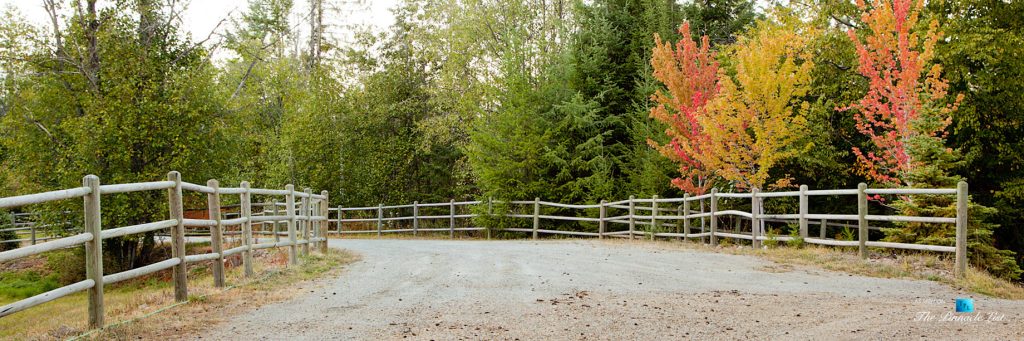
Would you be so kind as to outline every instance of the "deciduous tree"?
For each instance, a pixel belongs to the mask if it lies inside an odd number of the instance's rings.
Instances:
[[[807,93],[811,79],[809,74],[814,66],[804,45],[815,32],[798,21],[796,17],[780,11],[772,19],[760,20],[751,31],[740,37],[735,47],[729,50],[730,61],[735,64],[735,79],[724,70],[719,73],[720,93],[708,103],[704,115],[700,115],[697,120],[704,134],[698,149],[681,145],[687,155],[691,155],[707,169],[715,170],[716,174],[739,188],[785,187],[790,179],[784,176],[768,184],[770,171],[781,160],[795,155],[810,146],[793,145],[805,132],[807,103],[798,99]]]
[[[869,138],[873,150],[865,151],[853,148],[859,160],[858,168],[870,179],[889,186],[906,186],[930,188],[951,188],[962,178],[950,172],[964,163],[959,151],[945,146],[946,127],[951,123],[951,115],[963,98],[960,94],[952,100],[947,98],[948,84],[942,77],[942,66],[934,61],[934,49],[941,36],[937,20],[930,21],[923,33],[919,22],[924,4],[923,0],[875,0],[870,3],[857,2],[862,14],[861,19],[868,30],[862,41],[853,29],[847,33],[857,46],[860,73],[869,80],[868,92],[862,99],[840,110],[853,110],[858,129]],[[992,237],[995,226],[988,220],[997,210],[973,203],[969,206],[968,245],[970,262],[1006,279],[1017,279],[1021,272],[1012,252],[994,247]],[[895,242],[954,245],[957,231],[950,224],[902,223],[885,230],[886,240]],[[904,196],[898,198],[891,206],[907,216],[956,216],[955,201],[949,197],[923,196]]]
[[[950,114],[960,101],[961,95],[952,103],[947,102],[948,83],[941,77],[942,67],[933,61],[934,47],[941,34],[936,20],[931,21],[923,33],[918,27],[924,0],[860,0],[858,3],[867,32],[862,39],[854,29],[847,31],[857,48],[860,74],[869,79],[868,93],[858,101],[840,109],[852,111],[857,123],[857,129],[870,138],[872,148],[866,151],[854,146],[853,151],[858,158],[860,171],[869,178],[886,185],[911,185],[908,176],[915,168],[926,164],[923,160],[915,160],[914,147],[922,151],[943,144],[944,130],[950,121]]]
[[[665,85],[665,91],[658,90],[651,98],[656,104],[650,111],[651,117],[667,125],[665,132],[671,140],[668,144],[661,145],[648,138],[648,143],[659,150],[661,154],[677,163],[681,177],[672,180],[672,184],[689,193],[700,195],[710,189],[712,183],[710,179],[715,170],[704,167],[697,155],[703,153],[703,145],[708,143],[708,137],[700,122],[701,116],[706,114],[705,107],[709,101],[717,95],[719,90],[719,68],[715,54],[710,49],[710,41],[708,36],[703,36],[699,45],[691,36],[689,23],[684,23],[679,30],[682,37],[674,46],[669,42],[663,42],[659,35],[655,33],[655,45],[651,59],[654,77]]]

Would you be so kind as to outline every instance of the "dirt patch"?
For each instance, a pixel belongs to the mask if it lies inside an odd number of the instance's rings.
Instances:
[[[837,340],[864,339],[1018,339],[1024,336],[1020,311],[1002,310],[1002,320],[969,322],[941,321],[949,306],[942,302],[930,302],[926,300],[901,300],[853,298],[834,295],[814,294],[800,295],[752,294],[731,290],[689,294],[589,294],[583,297],[569,293],[546,299],[538,299],[535,304],[511,308],[493,305],[459,304],[425,308],[414,313],[400,314],[381,331],[370,335],[374,339],[467,339],[520,340],[541,339],[584,340],[725,339],[744,340],[749,339],[798,340],[828,338]],[[924,311],[936,318],[926,322],[921,316]]]
[[[0,263],[0,272],[30,270],[36,270],[41,271],[46,270],[46,266],[47,260],[45,255],[36,255],[27,257],[16,260]]]
[[[769,265],[765,265],[757,268],[757,270],[772,273],[778,273],[789,272],[794,270],[794,266],[787,264],[771,264]]]

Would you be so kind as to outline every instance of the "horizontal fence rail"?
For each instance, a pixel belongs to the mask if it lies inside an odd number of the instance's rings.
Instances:
[[[103,286],[164,270],[172,269],[176,302],[188,300],[187,267],[190,262],[213,261],[213,278],[215,287],[224,287],[224,258],[241,252],[245,276],[253,276],[252,251],[267,248],[288,247],[289,265],[297,264],[299,255],[309,254],[311,243],[321,251],[326,250],[329,204],[327,191],[314,195],[309,188],[297,192],[291,184],[283,190],[250,188],[248,182],[242,182],[238,188],[220,188],[217,180],[209,180],[205,186],[181,181],[181,174],[172,170],[165,181],[101,185],[98,177],[90,175],[83,178],[83,187],[4,198],[0,198],[0,210],[71,199],[82,199],[84,203],[82,228],[79,233],[38,243],[35,237],[35,223],[19,223],[17,218],[29,215],[20,212],[12,215],[11,226],[3,231],[20,231],[29,228],[32,232],[31,245],[0,252],[0,263],[64,248],[85,246],[85,280],[15,302],[0,307],[0,318],[77,292],[88,291],[89,328],[99,328],[104,326]],[[163,236],[171,241],[172,255],[169,259],[114,274],[103,274],[102,240],[148,232],[163,232]],[[103,229],[101,215],[101,196],[138,192],[166,190],[169,210],[168,219],[159,221],[115,228]],[[185,219],[183,206],[183,191],[207,194],[207,219]],[[200,227],[208,232],[201,235],[210,237],[211,253],[186,255],[186,227]],[[222,195],[239,195],[237,218],[229,219],[220,204]],[[271,224],[274,242],[260,244],[254,236],[253,223]],[[285,203],[252,204],[252,195],[283,197]],[[224,250],[224,235],[240,235],[241,246]],[[224,231],[227,226],[238,226],[240,231]],[[287,227],[284,233],[278,229],[281,223]],[[253,206],[261,207],[261,211],[254,211]],[[281,236],[287,236],[287,241],[281,241]]]
[[[966,239],[968,195],[966,182],[960,182],[956,189],[888,188],[871,190],[863,183],[855,189],[810,190],[802,185],[798,191],[731,193],[719,193],[716,188],[706,194],[676,198],[637,198],[594,204],[569,204],[535,200],[502,201],[498,200],[428,203],[328,208],[334,214],[333,223],[337,228],[328,232],[341,235],[399,233],[446,232],[453,238],[455,231],[485,231],[490,239],[492,227],[457,227],[456,221],[491,216],[532,220],[533,228],[507,227],[500,231],[530,233],[534,239],[543,234],[597,237],[701,239],[717,246],[719,237],[748,240],[756,247],[768,240],[787,242],[798,238],[809,244],[856,247],[861,257],[866,259],[868,247],[955,253],[954,273],[959,277],[964,276],[966,268]],[[868,195],[955,195],[957,209],[955,217],[929,217],[868,214]],[[869,231],[883,229],[877,226],[870,226],[868,222],[898,222],[954,224],[956,228],[956,241],[954,246],[900,243],[868,240]],[[809,213],[809,196],[855,196],[858,202],[856,214],[831,214]],[[542,220],[594,223],[598,225],[597,232],[555,230],[539,228]],[[764,213],[763,200],[776,198],[798,198],[798,213]],[[777,236],[765,234],[764,225],[769,223],[795,224],[799,236]],[[750,203],[751,211],[719,210],[720,200],[746,201]],[[827,227],[841,227],[855,235],[846,240],[826,238]],[[590,216],[542,214],[543,207],[559,210],[589,210]],[[420,222],[449,220],[448,228],[420,228]],[[732,232],[723,230],[719,220],[730,216],[736,225]],[[411,228],[385,228],[385,224],[411,222]],[[608,223],[628,225],[628,230],[608,231]],[[750,221],[750,232],[739,232],[739,220]],[[493,207],[497,204],[509,206],[509,211],[495,215]],[[819,226],[818,236],[812,236],[809,231],[812,224]],[[346,224],[360,225],[364,228],[346,228]],[[431,214],[421,214],[422,209],[431,209]],[[609,210],[618,210],[615,215],[608,215]],[[367,230],[367,225],[376,227]],[[437,212],[447,208],[443,214]]]

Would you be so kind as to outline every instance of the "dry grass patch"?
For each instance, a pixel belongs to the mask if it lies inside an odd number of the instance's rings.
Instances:
[[[969,267],[965,279],[956,279],[953,272],[953,260],[951,255],[945,255],[914,251],[873,250],[866,261],[860,258],[855,248],[832,247],[811,245],[803,247],[779,247],[755,250],[748,246],[730,246],[712,247],[707,244],[660,240],[653,243],[647,240],[643,243],[654,247],[675,248],[761,257],[778,264],[763,266],[760,270],[768,272],[783,272],[795,265],[806,266],[847,273],[872,277],[914,279],[935,281],[949,285],[954,288],[965,290],[992,297],[1017,300],[1024,300],[1024,286],[995,277],[983,271]],[[610,243],[621,243],[629,241],[610,241]]]
[[[227,320],[233,316],[256,308],[262,305],[283,301],[303,293],[305,289],[318,284],[310,280],[340,272],[344,265],[357,260],[356,256],[348,252],[331,249],[325,254],[314,252],[302,258],[298,266],[287,267],[286,249],[276,250],[258,250],[255,255],[254,269],[256,273],[252,278],[245,278],[240,266],[232,266],[226,272],[227,288],[215,288],[208,266],[189,266],[189,301],[182,304],[175,304],[170,272],[166,270],[147,277],[109,286],[105,290],[105,316],[108,326],[102,330],[86,331],[87,297],[85,293],[74,294],[0,319],[0,340],[46,340],[76,338],[83,339],[178,339],[188,335],[193,335]]]
[[[327,239],[348,239],[371,240],[375,239],[396,240],[487,240],[484,231],[455,231],[454,238],[451,238],[448,231],[439,232],[437,231],[423,231],[414,236],[411,232],[395,233],[383,233],[378,237],[375,230],[371,233],[345,234],[340,237],[333,232]],[[521,240],[524,238],[499,238],[496,232],[492,236],[492,240]]]

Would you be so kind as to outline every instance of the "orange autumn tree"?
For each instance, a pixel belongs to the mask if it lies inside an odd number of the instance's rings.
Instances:
[[[858,71],[869,80],[869,90],[862,99],[838,110],[853,111],[857,129],[871,140],[871,149],[852,148],[859,161],[858,168],[862,174],[879,183],[894,186],[912,185],[910,173],[927,164],[922,160],[915,160],[914,154],[925,153],[942,145],[946,126],[950,123],[950,116],[963,96],[958,96],[952,104],[946,104],[948,84],[941,77],[942,66],[932,62],[935,44],[941,36],[936,19],[931,21],[922,36],[917,30],[924,0],[868,0],[857,0],[867,32],[862,40],[852,28],[847,33],[856,46],[859,62]]]
[[[698,121],[705,135],[699,149],[687,150],[703,165],[738,188],[776,188],[789,186],[789,177],[769,183],[769,172],[779,161],[793,156],[811,146],[797,146],[799,139],[806,133],[806,115],[808,104],[798,99],[808,93],[813,65],[805,44],[815,34],[795,17],[786,13],[774,13],[771,19],[761,20],[730,49],[729,57],[735,66],[735,79],[719,70],[720,93],[708,103]]]
[[[663,42],[658,34],[654,34],[655,42],[651,62],[654,70],[653,74],[655,78],[665,85],[665,92],[658,90],[651,98],[656,104],[651,110],[651,117],[666,124],[667,128],[665,132],[670,139],[669,144],[661,145],[648,138],[648,143],[662,154],[678,164],[681,177],[672,180],[672,184],[688,193],[703,194],[709,190],[713,171],[705,168],[696,155],[702,154],[702,144],[706,143],[707,138],[698,119],[708,101],[716,96],[719,88],[718,81],[719,68],[714,53],[709,50],[709,36],[703,36],[699,45],[691,36],[689,23],[685,23],[678,29],[683,38],[674,45],[668,42]]]
[[[863,98],[839,110],[853,111],[858,130],[870,139],[870,150],[853,149],[859,161],[859,170],[870,179],[887,186],[904,186],[928,188],[950,188],[963,178],[948,171],[961,161],[959,152],[945,146],[945,129],[951,121],[951,115],[962,99],[962,95],[948,100],[948,83],[941,77],[942,67],[933,60],[934,47],[941,37],[937,20],[931,20],[922,34],[919,19],[924,4],[924,0],[857,0],[866,31],[861,38],[853,29],[847,33],[856,46],[859,59],[859,73],[869,80],[868,92]],[[998,211],[971,201],[969,207],[967,233],[969,261],[997,276],[1012,280],[1020,277],[1021,271],[1011,251],[997,249],[992,236],[995,225],[985,220]],[[954,225],[904,221],[884,230],[884,241],[955,246],[957,234]],[[907,216],[955,217],[958,204],[952,196],[907,196],[899,196],[890,206]],[[876,200],[885,199],[875,195]]]

